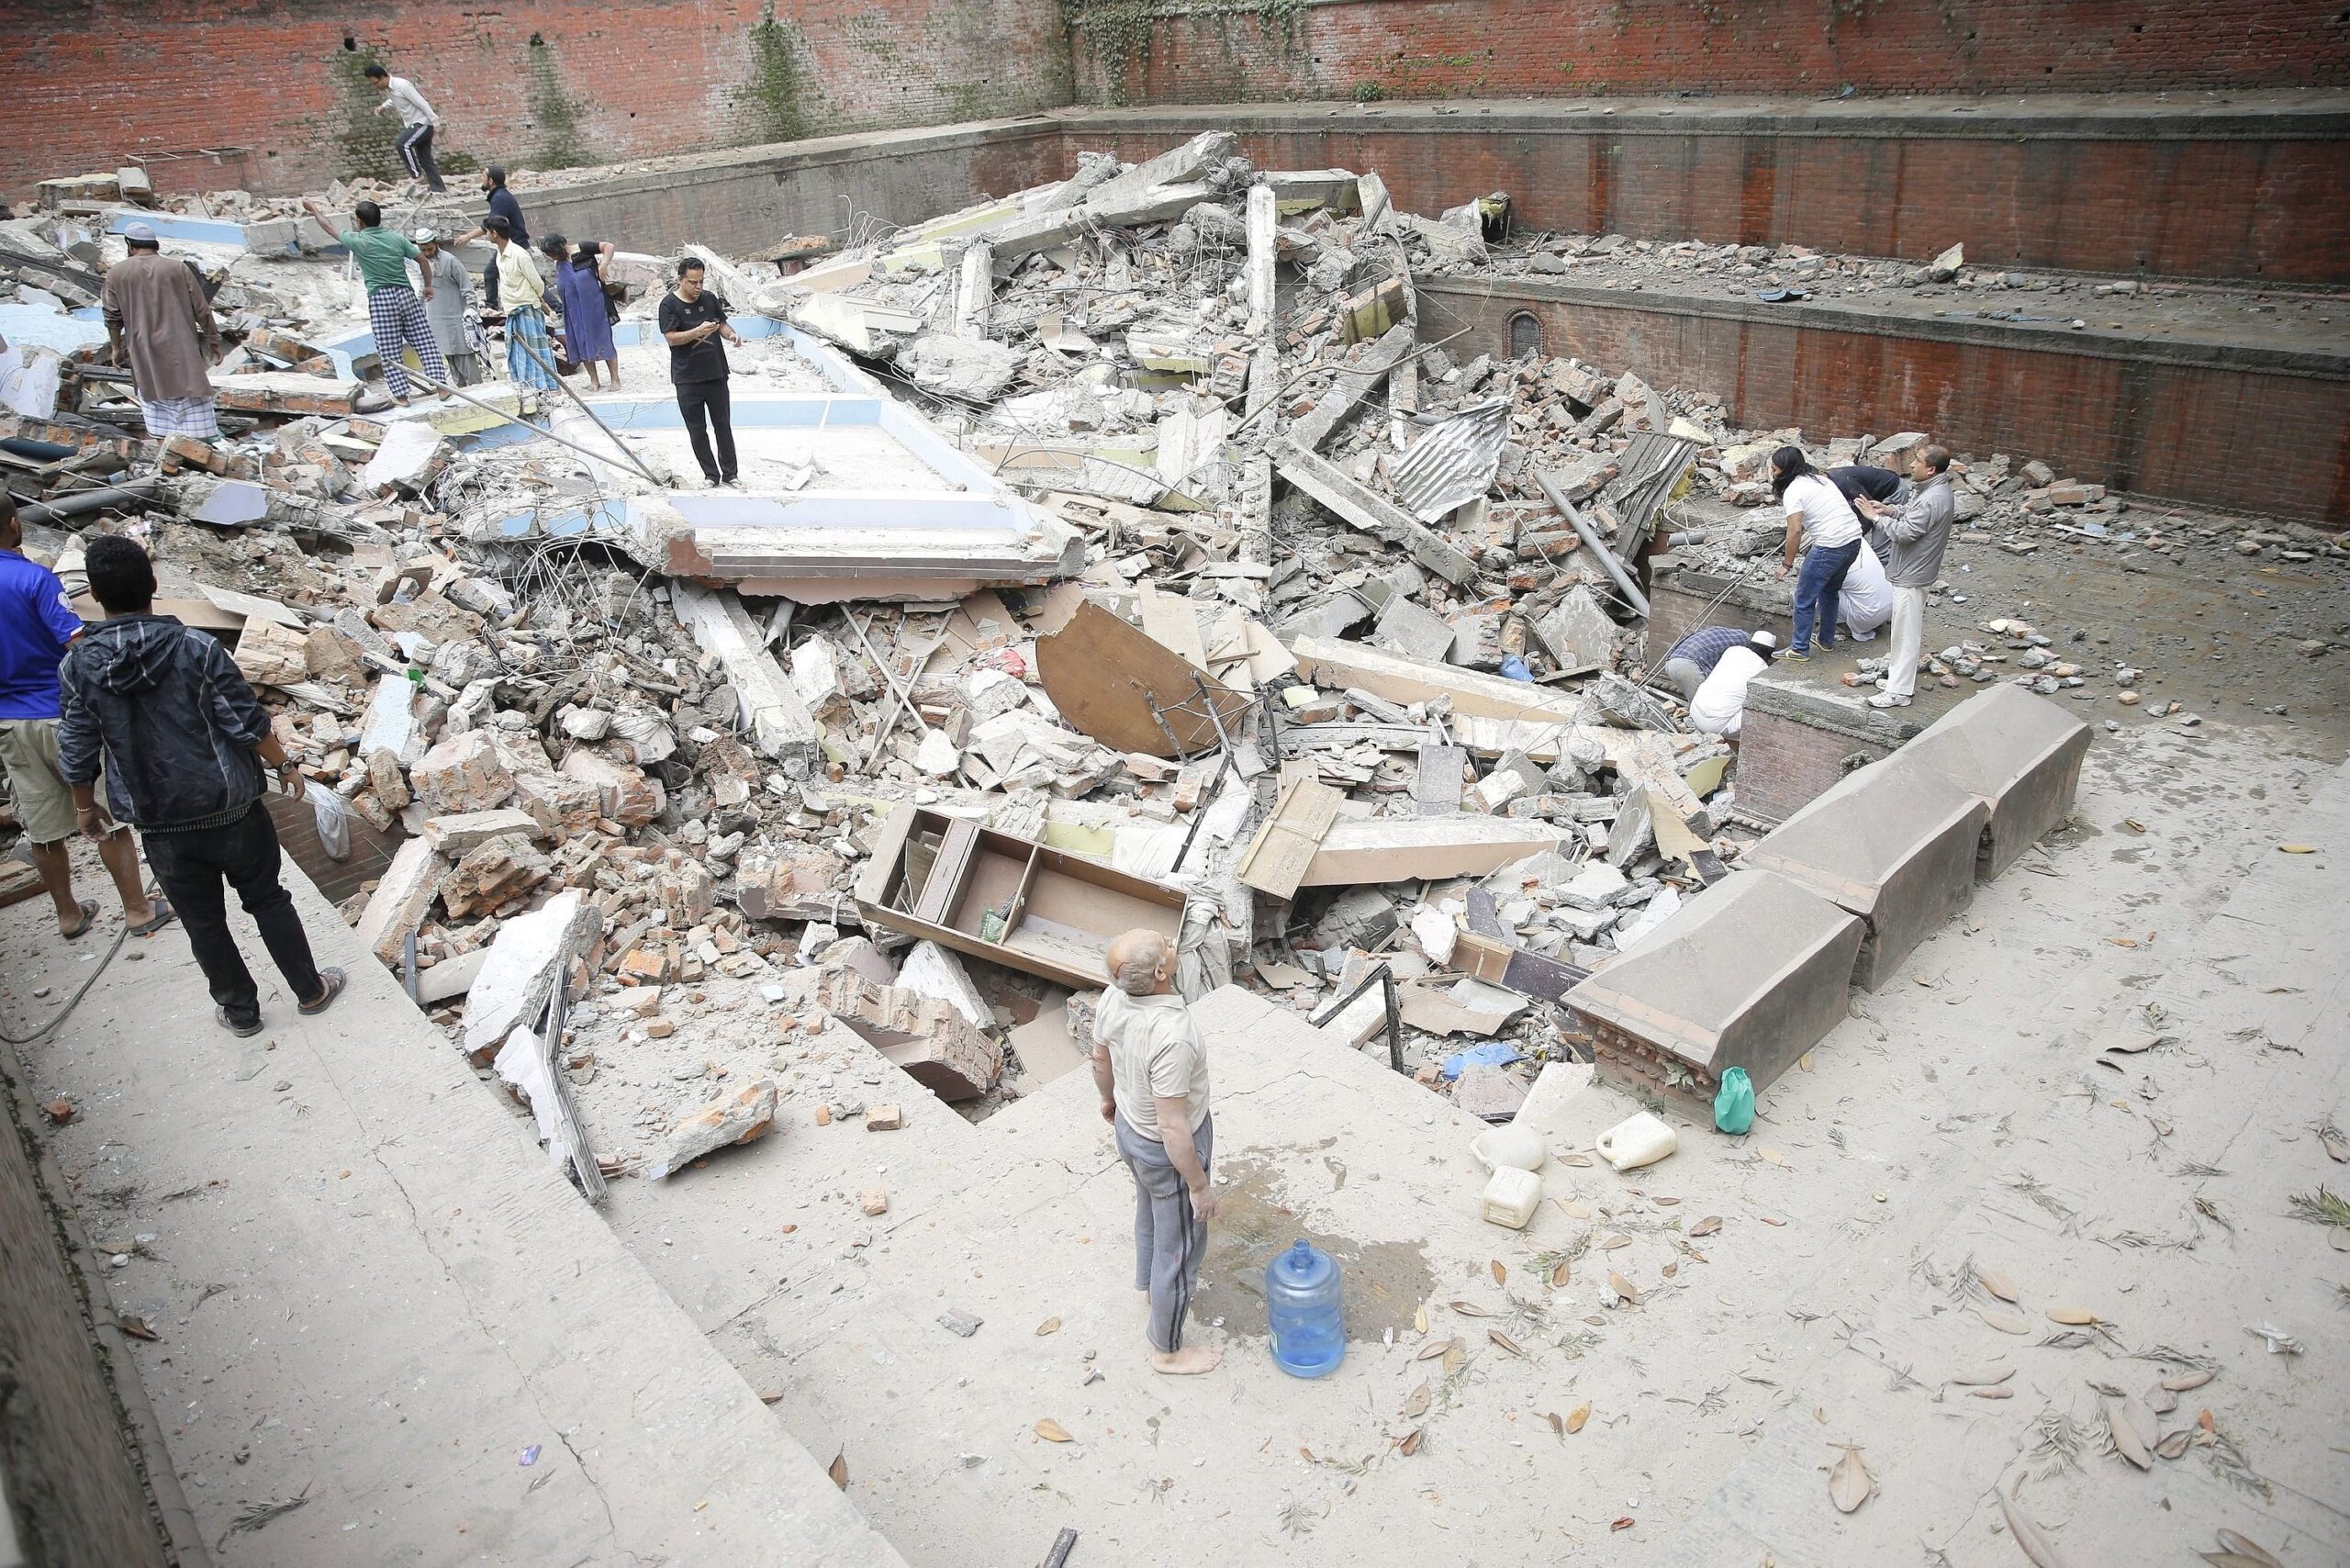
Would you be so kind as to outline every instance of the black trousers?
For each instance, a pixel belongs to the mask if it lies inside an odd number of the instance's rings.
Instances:
[[[258,798],[241,819],[223,827],[143,834],[149,866],[176,912],[215,1001],[236,1024],[251,1024],[261,1016],[257,989],[227,923],[224,883],[235,889],[242,906],[256,921],[264,945],[297,1002],[316,999],[323,986],[291,894],[279,882],[280,847],[273,820]]]
[[[731,398],[728,380],[720,379],[676,384],[675,394],[696,458],[706,478],[712,483],[734,481],[737,474],[737,455],[731,422]],[[711,439],[704,428],[704,410],[716,435],[716,455],[713,459]]]
[[[411,176],[424,180],[431,191],[444,191],[446,186],[432,157],[431,147],[434,128],[429,124],[407,128],[397,140],[397,149]]]

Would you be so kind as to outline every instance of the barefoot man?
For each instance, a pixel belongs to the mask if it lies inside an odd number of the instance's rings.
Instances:
[[[1207,1226],[1216,1215],[1217,1203],[1207,1175],[1212,1145],[1209,1069],[1203,1042],[1172,981],[1178,958],[1173,945],[1158,932],[1135,929],[1113,941],[1105,962],[1111,980],[1096,1013],[1091,1066],[1104,1119],[1112,1123],[1119,1153],[1128,1165],[1136,1185],[1136,1289],[1147,1294],[1152,1366],[1163,1374],[1182,1375],[1208,1372],[1220,1361],[1219,1349],[1183,1345],[1184,1326],[1206,1249]]]

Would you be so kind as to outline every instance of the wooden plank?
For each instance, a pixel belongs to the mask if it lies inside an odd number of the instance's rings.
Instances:
[[[1193,601],[1188,598],[1160,593],[1147,579],[1139,585],[1139,602],[1143,633],[1175,654],[1196,670],[1206,673],[1210,666]]]
[[[1150,709],[1154,698],[1163,711],[1189,701],[1193,713],[1168,712],[1166,723],[1187,754],[1214,746],[1216,730],[1199,705],[1198,673],[1178,655],[1090,599],[1079,604],[1065,625],[1035,644],[1039,678],[1062,717],[1091,738],[1114,750],[1167,757],[1178,753]],[[1217,694],[1213,699],[1228,724],[1236,721],[1249,700],[1244,694]]]
[[[944,924],[963,889],[979,841],[979,826],[968,818],[955,817],[946,820],[940,846],[921,889],[912,912],[917,919],[934,924]]]
[[[1363,487],[1332,465],[1288,440],[1274,442],[1270,452],[1277,473],[1355,528],[1408,549],[1416,562],[1459,586],[1472,587],[1479,581],[1480,570],[1474,559],[1387,499]]]
[[[672,602],[678,618],[703,650],[716,656],[738,696],[739,716],[760,754],[806,770],[822,766],[822,731],[779,664],[765,651],[763,632],[732,590],[714,592],[680,580],[671,581]]]
[[[1376,883],[1484,874],[1561,844],[1562,830],[1541,822],[1460,813],[1449,818],[1382,819],[1336,823],[1326,834],[1300,886],[1327,886]]]
[[[1346,798],[1343,791],[1313,778],[1301,778],[1287,783],[1272,814],[1261,824],[1241,859],[1236,874],[1242,884],[1285,901],[1294,894]]]
[[[1525,995],[1555,1002],[1562,1000],[1568,991],[1589,976],[1586,970],[1519,947],[1508,941],[1472,930],[1458,935],[1448,967],[1480,980],[1503,986]]]
[[[1507,720],[1572,723],[1583,715],[1583,700],[1577,695],[1441,664],[1408,658],[1358,643],[1303,635],[1291,644],[1300,676],[1318,686],[1343,689],[1356,686],[1392,701],[1409,703],[1449,698],[1454,713]]]

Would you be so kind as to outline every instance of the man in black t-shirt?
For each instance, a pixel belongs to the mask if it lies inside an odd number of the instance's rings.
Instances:
[[[737,478],[737,454],[732,427],[727,358],[717,339],[739,345],[743,341],[727,322],[724,302],[705,288],[705,269],[702,262],[689,257],[679,264],[677,286],[661,303],[657,321],[672,354],[672,375],[677,401],[698,462],[710,486],[733,485]],[[716,455],[703,424],[705,411],[716,441]]]
[[[1866,465],[1849,465],[1829,469],[1825,475],[1850,504],[1863,498],[1880,503],[1891,503],[1904,483],[1902,476],[1894,470]]]

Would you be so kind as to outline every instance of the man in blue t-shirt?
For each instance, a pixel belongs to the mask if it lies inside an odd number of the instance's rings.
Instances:
[[[62,714],[59,667],[67,647],[84,629],[56,575],[22,554],[22,534],[14,498],[0,488],[0,756],[38,873],[56,909],[60,932],[69,941],[89,932],[99,911],[95,902],[77,900],[73,886],[68,842],[78,827],[74,803],[59,763],[58,731]],[[115,825],[98,842],[99,856],[114,882],[133,935],[148,935],[172,920],[168,901],[148,897],[143,887],[139,850],[130,830]]]

